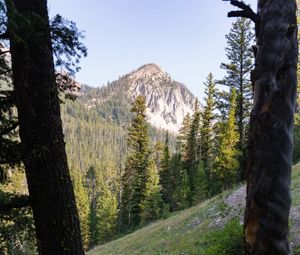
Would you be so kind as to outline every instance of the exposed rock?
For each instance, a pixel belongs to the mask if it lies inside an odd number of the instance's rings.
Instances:
[[[212,216],[213,220],[208,227],[222,227],[228,222],[233,219],[237,217],[240,219],[240,223],[243,224],[246,193],[246,185],[240,186],[240,188],[233,192],[224,199],[224,203],[225,207],[223,212],[219,211],[214,214],[213,218]],[[291,228],[290,227],[291,245],[294,247],[300,247],[300,206],[296,206],[291,208],[290,212]],[[215,207],[211,207],[211,212],[215,211]]]
[[[295,247],[299,247],[300,245],[300,206],[296,206],[298,207],[292,207],[290,211],[290,218],[292,225],[291,223],[290,234],[292,242],[292,246]]]
[[[90,98],[84,105],[89,109],[106,102],[114,100],[122,90],[123,97],[125,95],[126,104],[133,102],[137,96],[141,95],[145,96],[147,109],[146,112],[149,123],[155,127],[161,129],[165,129],[174,132],[178,132],[184,117],[187,113],[192,114],[195,98],[191,92],[187,89],[185,85],[173,80],[162,68],[155,64],[147,64],[125,76],[120,77],[119,80],[113,82],[103,88],[100,88],[96,98]]]

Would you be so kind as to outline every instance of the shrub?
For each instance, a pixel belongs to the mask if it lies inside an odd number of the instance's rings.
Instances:
[[[229,222],[225,225],[223,229],[216,229],[208,233],[205,237],[204,242],[207,247],[204,251],[203,255],[240,255],[244,254],[243,235],[243,228],[238,219],[234,219]]]

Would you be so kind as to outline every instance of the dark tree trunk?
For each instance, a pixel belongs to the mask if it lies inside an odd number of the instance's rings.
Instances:
[[[245,218],[245,247],[247,255],[285,255],[292,254],[288,238],[289,234],[288,223],[291,200],[290,181],[291,173],[293,142],[293,118],[295,105],[297,78],[296,80],[297,57],[298,52],[297,43],[296,0],[258,0],[258,14],[256,15],[239,1],[230,1],[234,5],[240,7],[244,11],[232,12],[228,16],[242,16],[250,18],[256,23],[257,41],[256,66],[252,76],[254,87],[254,105],[251,115],[249,138],[249,155],[247,169],[247,194]]]
[[[13,78],[20,129],[20,135],[24,158],[24,162],[35,224],[39,254],[50,254],[69,255],[84,254],[81,238],[79,222],[72,185],[68,168],[63,135],[58,94],[55,82],[55,75],[52,52],[47,6],[47,0],[7,0],[9,24],[9,36],[11,47]]]

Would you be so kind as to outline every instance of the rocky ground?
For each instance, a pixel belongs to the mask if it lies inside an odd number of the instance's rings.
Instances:
[[[208,227],[221,227],[234,218],[239,217],[242,225],[243,221],[245,204],[246,190],[246,185],[244,185],[229,195],[224,199],[224,204],[223,209],[216,212],[213,216],[213,222]],[[290,211],[290,219],[291,225],[290,229],[291,243],[292,247],[300,247],[300,206],[293,206]]]

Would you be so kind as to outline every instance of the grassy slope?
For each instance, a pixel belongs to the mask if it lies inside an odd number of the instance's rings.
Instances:
[[[207,226],[213,221],[216,221],[215,215],[219,215],[226,214],[226,207],[224,210],[224,199],[230,192],[226,192],[220,195],[189,209],[174,214],[169,218],[165,220],[160,220],[133,233],[94,249],[87,254],[90,255],[144,255],[148,254],[151,255],[183,255],[202,254],[203,249],[208,245],[206,240],[207,234],[214,229]],[[300,163],[293,168],[293,181],[292,185],[293,197],[293,206],[300,206]]]

